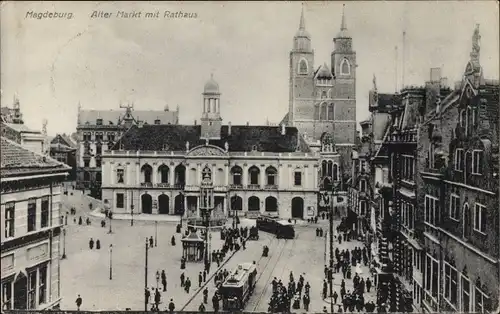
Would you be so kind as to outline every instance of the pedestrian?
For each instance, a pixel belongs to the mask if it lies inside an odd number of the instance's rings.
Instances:
[[[79,215],[78,224],[80,225],[84,224],[83,223],[82,217],[80,216]]]
[[[89,243],[89,248],[92,250],[94,246],[94,241],[91,237]]]
[[[96,248],[98,251],[101,247],[100,241],[98,238],[96,241]]]
[[[327,295],[327,285],[328,287],[326,280],[324,280],[323,285],[322,295],[323,299],[326,299]]]
[[[328,313],[328,311],[325,305],[323,308],[323,313]]]
[[[218,299],[216,292],[212,298],[212,302],[214,310],[214,312],[218,312],[219,308],[219,297]]]
[[[310,298],[308,294],[304,294],[303,298],[303,302],[305,311],[308,311],[309,310]]]
[[[316,228],[316,237],[319,237],[319,228]]]
[[[199,307],[198,311],[201,313],[205,312],[205,307],[203,303],[201,303]]]
[[[171,239],[171,245],[174,246],[176,245],[175,236],[173,235]]]
[[[198,278],[199,282],[199,287],[201,287],[203,280],[203,276],[201,271],[200,270]]]
[[[337,302],[338,295],[336,291],[335,290],[333,294],[334,304],[338,303]]]
[[[154,237],[150,236],[149,241],[150,246],[152,249],[153,245],[153,238]]]
[[[80,295],[79,294],[75,302],[77,306],[77,310],[80,311],[80,308],[82,304],[82,299]]]
[[[203,275],[203,282],[206,282],[207,272],[208,271],[204,270]]]
[[[189,276],[186,280],[185,285],[185,289],[186,293],[189,293],[191,285],[191,280],[190,282]]]
[[[150,291],[146,286],[145,291],[145,301],[148,305],[150,302]]]
[[[159,290],[158,292],[158,288],[156,288],[155,291],[155,301],[156,309],[158,309],[158,307],[161,301],[161,296]]]
[[[208,303],[208,288],[206,287],[203,292],[203,303],[206,304]]]
[[[180,276],[181,283],[181,287],[184,287],[185,283],[185,278],[184,271]]]
[[[170,299],[170,304],[169,302],[168,308],[170,313],[173,313],[175,309],[175,304],[173,303],[173,299]]]
[[[105,222],[104,218],[102,221],[101,219],[101,227],[104,228],[106,223]]]
[[[166,290],[167,292],[167,279],[166,275],[165,270],[162,270],[161,277],[163,288],[164,293]]]

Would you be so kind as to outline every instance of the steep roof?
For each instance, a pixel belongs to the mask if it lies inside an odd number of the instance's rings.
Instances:
[[[70,149],[76,149],[77,145],[70,137],[65,134],[58,134],[56,137],[52,138],[51,142],[50,140],[51,146],[58,147],[58,146],[62,147],[62,146],[66,147]]]
[[[58,171],[64,171],[71,168],[47,156],[44,156],[31,151],[14,142],[9,140],[4,137],[1,137],[0,166],[0,177],[9,177],[19,175],[42,173]]]
[[[221,140],[209,140],[209,144],[219,147],[224,150],[226,141],[228,143],[230,152],[239,152],[256,150],[263,152],[310,152],[309,148],[303,140],[295,127],[286,127],[285,135],[281,135],[281,126],[231,126],[231,134],[228,133],[229,126],[221,126]],[[205,140],[200,138],[201,130],[201,126],[197,125],[144,125],[141,127],[134,125],[125,133],[110,150],[119,150],[121,146],[123,150],[127,150],[160,151],[164,150],[173,151],[185,151],[186,147],[186,142],[189,142],[190,148],[205,144]],[[164,149],[165,145],[169,147]]]
[[[27,127],[27,126],[23,124],[11,123],[2,123],[6,126],[12,129],[17,132],[22,133],[26,133],[41,134],[41,132],[32,130]]]
[[[117,110],[81,110],[79,113],[79,124],[84,126],[87,122],[91,125],[96,125],[97,119],[103,119],[103,125],[116,125],[123,119],[126,114],[126,110],[115,111]],[[134,119],[149,124],[154,124],[155,120],[160,120],[160,124],[176,124],[178,120],[178,111],[142,110],[132,110],[131,113]]]

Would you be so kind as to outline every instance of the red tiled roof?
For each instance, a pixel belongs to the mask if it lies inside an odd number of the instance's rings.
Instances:
[[[71,168],[47,156],[43,156],[24,148],[16,143],[1,136],[0,167],[0,176],[5,177],[19,175],[31,174],[58,171],[63,171]]]

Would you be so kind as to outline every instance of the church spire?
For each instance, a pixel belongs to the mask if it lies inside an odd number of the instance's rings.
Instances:
[[[304,10],[303,3],[302,5],[301,15],[300,19],[299,30],[305,30],[305,25]]]
[[[476,25],[472,38],[472,49],[470,55],[471,59],[475,61],[478,60],[479,60],[480,52],[480,42],[481,36],[479,33],[479,24],[476,24]]]
[[[347,30],[347,27],[345,17],[345,4],[343,4],[342,14],[341,25],[341,31],[346,30]]]

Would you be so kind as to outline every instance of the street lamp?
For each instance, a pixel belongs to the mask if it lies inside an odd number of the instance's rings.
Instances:
[[[200,203],[200,210],[202,214],[205,221],[206,230],[205,243],[205,248],[204,252],[205,254],[204,258],[206,267],[210,264],[209,257],[211,256],[208,251],[209,251],[209,229],[210,217],[211,213],[214,208],[214,189],[212,179],[212,173],[207,164],[202,171],[202,179],[200,193],[201,200]]]
[[[66,259],[66,230],[64,227],[63,232],[63,253],[61,259]]]
[[[160,275],[159,270],[157,270],[156,275],[156,289],[158,289],[159,285]]]
[[[131,218],[130,225],[133,226],[134,224],[133,216],[134,212],[134,206],[133,199],[134,201],[133,194],[133,189],[131,192]]]
[[[157,241],[158,225],[158,221],[155,220],[155,233],[154,246],[157,247]]]
[[[112,280],[112,249],[113,247],[111,243],[109,246],[109,256],[110,262],[109,260],[110,265],[109,272],[109,279]]]
[[[145,280],[144,293],[146,292],[148,285],[148,248],[149,250],[148,238],[146,238],[145,245]],[[148,300],[145,296],[145,310],[147,313],[148,309]]]
[[[108,234],[112,234],[112,218],[111,205],[110,205],[108,200],[106,199],[105,198],[104,203],[105,211],[108,216],[109,220],[109,229]]]

